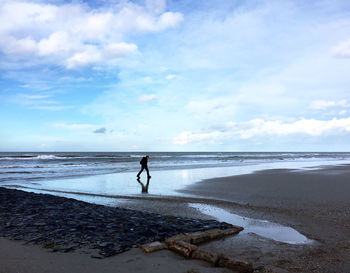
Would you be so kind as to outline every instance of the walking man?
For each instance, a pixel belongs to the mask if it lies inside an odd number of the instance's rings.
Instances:
[[[137,176],[139,179],[140,175],[144,169],[145,169],[147,173],[147,177],[150,178],[151,178],[150,174],[149,173],[148,167],[147,163],[148,165],[148,160],[149,156],[147,155],[143,157],[140,162],[141,166],[141,169],[137,175]]]

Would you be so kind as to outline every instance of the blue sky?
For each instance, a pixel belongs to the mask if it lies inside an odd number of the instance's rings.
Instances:
[[[121,0],[87,1],[32,1],[0,0],[0,122],[0,151],[350,151],[350,2],[329,0],[319,1],[263,1],[169,1],[159,0],[131,1]]]

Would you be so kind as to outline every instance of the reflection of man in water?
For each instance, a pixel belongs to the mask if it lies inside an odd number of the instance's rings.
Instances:
[[[139,177],[137,179],[138,182],[141,186],[141,193],[148,193],[149,184],[150,180],[150,177],[147,178],[147,183],[145,186],[141,181]]]
[[[141,166],[141,169],[137,175],[138,179],[140,176],[140,175],[144,169],[145,169],[147,173],[147,177],[150,178],[151,178],[150,174],[149,173],[148,167],[147,165],[149,156],[147,154],[146,156],[142,158],[140,162]]]

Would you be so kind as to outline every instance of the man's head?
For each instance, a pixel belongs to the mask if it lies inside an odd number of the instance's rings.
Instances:
[[[148,154],[147,156],[146,154],[146,158],[149,158]]]

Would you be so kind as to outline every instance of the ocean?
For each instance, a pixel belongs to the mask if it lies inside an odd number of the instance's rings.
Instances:
[[[70,178],[115,173],[137,172],[140,167],[139,162],[142,156],[146,154],[150,155],[149,166],[152,171],[157,170],[186,169],[223,167],[235,167],[260,164],[282,162],[298,162],[302,163],[317,162],[322,165],[322,162],[350,160],[350,152],[328,152],[326,153],[318,152],[230,152],[122,152],[0,152],[0,185],[9,182],[39,181],[66,178]]]

